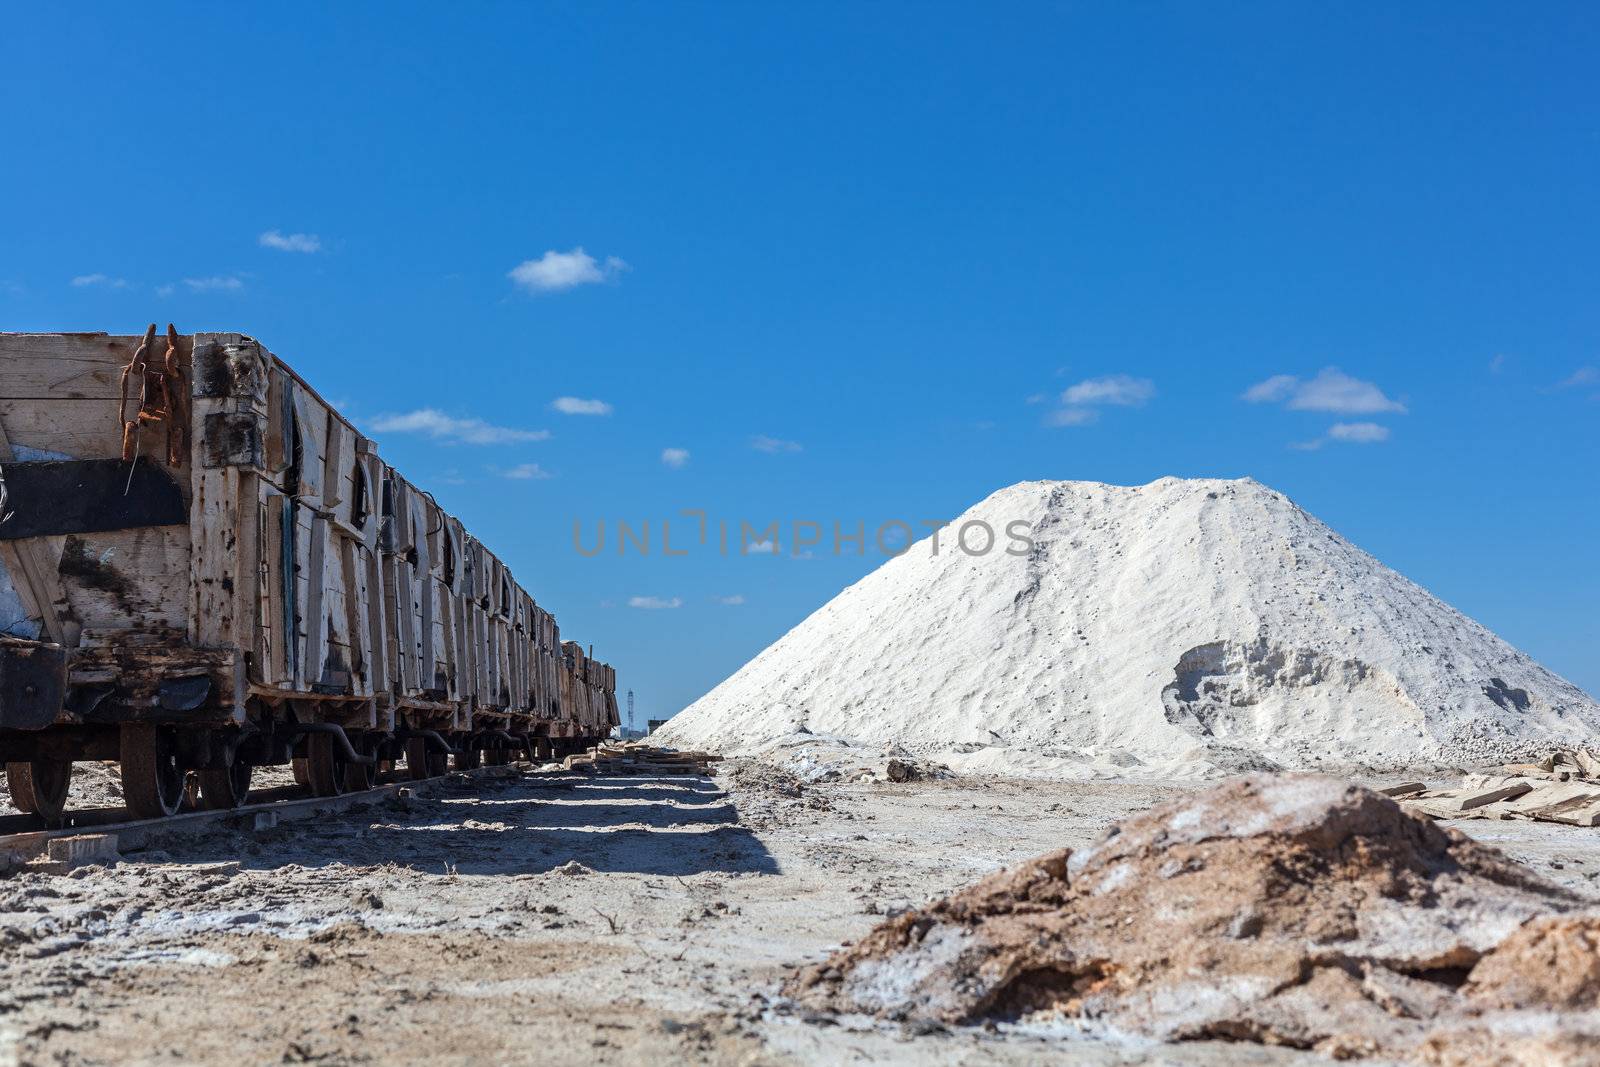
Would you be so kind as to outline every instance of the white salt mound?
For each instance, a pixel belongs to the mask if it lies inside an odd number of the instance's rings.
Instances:
[[[1247,768],[1366,767],[1482,764],[1544,754],[1550,746],[1600,745],[1600,703],[1350,543],[1280,494],[1255,481],[1163,479],[1141,487],[1054,481],[1024,482],[996,492],[943,530],[937,554],[927,538],[847,589],[666,725],[658,735],[667,744],[734,752],[789,746],[808,733],[859,746],[898,745],[967,772],[1062,777],[1200,776]],[[994,551],[970,556],[954,546],[954,533],[970,520],[983,520],[999,534]],[[1007,555],[1004,529],[1016,519],[1032,523],[1032,551]],[[967,543],[982,544],[976,526]]]

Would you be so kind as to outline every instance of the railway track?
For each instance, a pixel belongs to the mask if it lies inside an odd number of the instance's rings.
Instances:
[[[491,779],[513,777],[531,769],[533,764],[520,762],[456,772],[421,780],[397,778],[367,789],[330,796],[314,796],[308,787],[296,785],[255,790],[250,803],[235,808],[218,810],[186,810],[172,816],[144,819],[132,818],[128,808],[85,809],[68,813],[58,826],[46,827],[38,816],[27,814],[0,816],[0,872],[52,854],[51,842],[93,838],[91,852],[105,856],[146,847],[156,839],[208,831],[216,828],[265,829],[280,823],[315,818],[394,797],[427,796],[446,784],[463,779]]]
[[[507,778],[528,773],[538,764],[499,756],[507,761],[455,770],[421,780],[409,778],[406,769],[383,771],[374,787],[320,796],[314,786],[295,784],[251,790],[250,803],[222,810],[187,806],[175,815],[137,819],[127,807],[107,807],[69,811],[48,824],[40,815],[22,813],[0,817],[0,872],[51,853],[51,841],[98,838],[94,848],[107,855],[146,846],[154,838],[206,831],[221,826],[260,830],[282,822],[323,816],[388,798],[432,793],[441,785],[462,780]],[[679,752],[637,743],[601,744],[564,760],[562,770],[589,775],[706,775],[720,757],[698,752]]]

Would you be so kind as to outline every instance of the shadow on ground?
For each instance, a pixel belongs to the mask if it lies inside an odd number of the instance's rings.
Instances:
[[[310,820],[285,823],[264,831],[215,831],[189,838],[172,838],[151,846],[175,862],[200,864],[236,860],[249,869],[270,870],[284,867],[375,866],[391,863],[426,871],[454,870],[459,875],[539,874],[575,862],[596,872],[623,872],[684,877],[706,872],[778,874],[780,868],[760,839],[739,821],[737,806],[711,780],[689,776],[621,779],[531,774],[520,779],[442,785],[434,796],[404,802],[381,801]]]

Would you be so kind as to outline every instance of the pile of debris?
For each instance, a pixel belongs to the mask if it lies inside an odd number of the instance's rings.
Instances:
[[[1165,1040],[1223,1039],[1314,1049],[1341,1059],[1370,1056],[1443,1064],[1480,1062],[1486,1048],[1499,1063],[1579,1063],[1600,1033],[1600,918],[1573,914],[1590,903],[1460,834],[1410,814],[1377,792],[1316,775],[1253,775],[1152,810],[1112,827],[1089,850],[1051,853],[920,909],[901,914],[788,983],[786,993],[809,1009],[925,1024],[1056,1023]]]
[[[1559,750],[1538,763],[1506,765],[1490,772],[1467,775],[1457,789],[1432,790],[1420,782],[1386,788],[1382,792],[1400,801],[1409,809],[1437,819],[1529,819],[1589,827],[1600,825],[1600,759],[1587,750]]]
[[[566,757],[561,764],[563,769],[602,775],[709,775],[713,773],[713,764],[723,757],[697,751],[683,751],[656,747],[640,742],[603,742],[582,753]]]

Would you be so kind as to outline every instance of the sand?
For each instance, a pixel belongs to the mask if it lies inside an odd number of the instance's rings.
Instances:
[[[1327,1064],[1316,1054],[1233,1043],[1114,1039],[1065,1026],[938,1027],[815,1017],[780,994],[784,981],[885,920],[1052,848],[1086,849],[1114,821],[1186,792],[1169,785],[995,781],[965,777],[907,783],[803,782],[766,764],[733,760],[713,783],[687,778],[593,780],[543,773],[333,817],[320,825],[286,824],[262,832],[218,832],[158,844],[111,868],[83,868],[75,876],[26,873],[0,880],[0,1063],[314,1063],[843,1064],[1039,1064]],[[1600,884],[1590,831],[1544,823],[1459,823],[1555,883],[1586,894]]]

